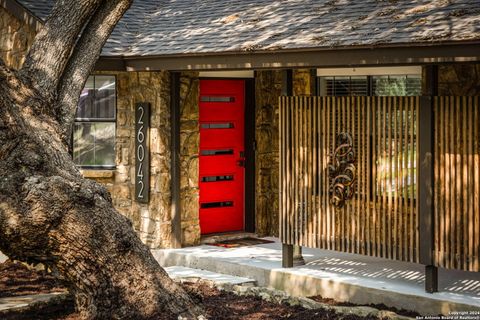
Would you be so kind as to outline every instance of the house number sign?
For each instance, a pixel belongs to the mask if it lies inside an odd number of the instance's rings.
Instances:
[[[143,203],[148,203],[149,199],[149,172],[150,170],[148,134],[150,115],[150,103],[137,103],[135,111],[135,197],[138,202]]]

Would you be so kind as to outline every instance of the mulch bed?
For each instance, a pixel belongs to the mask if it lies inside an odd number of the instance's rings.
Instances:
[[[8,260],[3,263],[0,263],[0,298],[7,297],[27,295],[43,293],[60,292],[64,292],[65,290],[60,283],[58,283],[54,277],[46,271],[39,271],[28,267],[21,263]]]
[[[381,310],[385,310],[392,311],[400,315],[408,317],[416,318],[417,316],[421,316],[420,314],[414,311],[402,309],[398,309],[394,307],[389,307],[384,304],[376,304],[360,305],[348,302],[340,302],[330,298],[324,298],[320,296],[313,296],[308,298],[310,298],[310,299],[333,306],[346,306],[350,307],[357,306],[366,306],[374,308]]]
[[[249,320],[292,319],[302,320],[319,319],[372,320],[377,318],[372,317],[366,318],[353,315],[338,315],[331,311],[323,310],[311,310],[296,306],[281,305],[264,301],[260,297],[238,296],[232,293],[218,290],[200,282],[194,283],[187,282],[182,285],[196,302],[203,305],[209,319],[245,319]],[[58,291],[64,291],[54,277],[46,272],[30,269],[21,264],[8,261],[0,265],[0,296],[2,297],[41,293],[46,293]],[[81,320],[74,311],[73,301],[69,301],[60,305],[51,305],[47,308],[27,314],[11,314],[2,319],[11,320],[35,319],[40,320],[48,319],[55,320]],[[166,316],[165,320],[173,318]]]

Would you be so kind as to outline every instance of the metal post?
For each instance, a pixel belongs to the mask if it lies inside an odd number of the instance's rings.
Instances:
[[[417,118],[417,212],[419,216],[419,253],[420,263],[425,265],[425,290],[430,293],[438,292],[438,270],[434,263],[434,205],[433,201],[434,187],[434,120],[433,97],[421,97]]]
[[[285,244],[283,242],[282,247],[282,267],[285,268],[289,268],[293,267],[293,245]]]
[[[300,246],[294,245],[293,248],[293,265],[296,266],[305,265],[305,261],[302,255],[302,247]]]
[[[172,246],[175,248],[180,248],[182,244],[181,219],[180,198],[180,73],[175,72],[171,73],[170,82],[171,95],[170,108],[171,116],[170,121],[171,129],[170,133],[171,145],[171,196],[172,234]]]

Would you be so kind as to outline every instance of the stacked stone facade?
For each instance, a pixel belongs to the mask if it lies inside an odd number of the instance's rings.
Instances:
[[[451,65],[440,65],[438,69],[438,87],[439,95],[444,96],[480,96],[480,64],[453,64]]]
[[[36,34],[36,29],[28,24],[22,22],[4,9],[5,8],[0,7],[0,57],[8,67],[16,69],[20,68],[31,45]]]
[[[182,237],[182,241],[183,245],[193,245],[199,243],[200,239],[199,210],[199,142],[200,138],[199,125],[199,84],[198,73],[194,72],[185,72],[180,75],[180,157],[181,161],[180,166],[180,201]]]
[[[282,95],[285,72],[280,70],[266,70],[256,72],[255,87],[256,116],[255,123],[256,157],[255,161],[256,189],[256,210],[255,214],[256,224],[256,232],[260,235],[278,235],[279,189],[279,131],[278,133],[279,120],[278,98]]]
[[[265,70],[256,72],[255,87],[256,115],[255,125],[256,153],[256,168],[255,172],[256,188],[256,210],[255,214],[256,222],[256,232],[260,235],[278,236],[279,188],[279,120],[278,98],[286,92],[286,73],[281,70]],[[307,96],[314,95],[315,91],[315,79],[310,69],[295,69],[292,74],[292,87],[293,95]]]

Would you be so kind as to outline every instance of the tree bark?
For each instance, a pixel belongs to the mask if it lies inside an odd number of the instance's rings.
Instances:
[[[20,72],[10,70],[0,60],[0,250],[11,258],[28,262],[43,263],[57,272],[75,296],[76,308],[84,319],[154,319],[160,315],[171,315],[175,320],[179,314],[190,319],[202,314],[202,309],[194,304],[189,296],[173,282],[155,260],[149,250],[136,235],[129,220],[114,209],[110,195],[102,185],[83,178],[73,162],[65,138],[64,125],[72,125],[74,109],[65,114],[70,123],[60,123],[59,119],[66,119],[58,115],[61,105],[52,106],[52,96],[57,96],[60,79],[72,79],[68,74],[77,74],[77,79],[84,83],[88,72],[75,72],[75,68],[86,67],[91,69],[98,54],[91,54],[89,59],[79,63],[78,57],[71,61],[73,48],[83,40],[58,42],[58,34],[63,27],[74,35],[79,27],[77,22],[74,27],[55,24],[60,30],[45,29],[36,39],[26,65]],[[122,2],[122,0],[84,1],[63,1],[63,3],[75,2],[71,7],[57,8],[53,18],[64,22],[66,17],[77,16],[68,11],[78,9],[79,4],[86,5],[81,9],[90,12],[93,18],[83,17],[83,24],[98,22],[95,13],[100,11],[104,3]],[[48,51],[49,58],[39,58],[38,49],[65,46]],[[51,54],[68,52],[69,56],[58,61],[51,60]],[[118,18],[109,19],[107,14],[104,19],[110,32]],[[48,79],[42,79],[42,75],[47,71],[52,73]],[[69,62],[72,69],[64,76],[64,71]],[[42,88],[47,90],[47,94],[39,94]],[[80,30],[92,30],[82,25]],[[108,29],[102,36],[109,37]],[[78,32],[75,37],[82,39]],[[123,14],[121,9],[116,14]]]
[[[26,79],[30,81],[30,85],[36,89],[38,95],[51,100],[55,95],[57,86],[71,55],[73,49],[81,32],[102,1],[98,0],[63,0],[56,2],[52,12],[42,28],[36,36],[23,65],[21,73]]]
[[[56,114],[64,133],[64,138],[67,142],[71,136],[72,123],[73,123],[77,106],[78,98],[89,74],[96,62],[107,39],[122,16],[130,6],[131,0],[106,0],[100,6],[90,20],[77,43],[73,52],[66,66],[58,89],[57,106]]]

